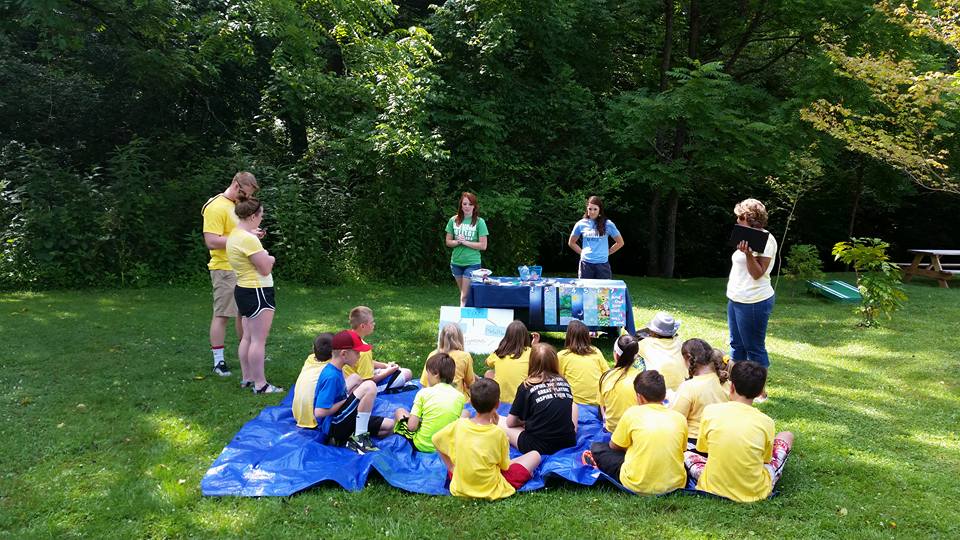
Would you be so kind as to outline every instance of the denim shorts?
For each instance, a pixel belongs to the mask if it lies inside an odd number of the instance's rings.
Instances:
[[[450,267],[453,277],[458,279],[464,277],[471,277],[472,272],[481,268],[481,264],[465,265],[467,266],[461,265],[451,264]]]

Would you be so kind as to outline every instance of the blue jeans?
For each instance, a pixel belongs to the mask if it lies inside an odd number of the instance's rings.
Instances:
[[[579,264],[578,278],[583,279],[612,279],[612,272],[609,262],[605,263],[591,263],[581,260]]]
[[[765,367],[769,367],[769,359],[765,344],[765,337],[769,319],[775,302],[775,295],[760,302],[749,304],[739,303],[728,299],[727,315],[730,338],[731,356],[734,361],[751,360]]]

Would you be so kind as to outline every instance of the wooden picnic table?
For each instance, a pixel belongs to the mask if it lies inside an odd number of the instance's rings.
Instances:
[[[918,275],[932,278],[937,280],[941,288],[949,288],[948,281],[952,279],[954,275],[960,273],[960,264],[942,263],[941,257],[960,257],[960,250],[920,249],[909,249],[908,251],[914,254],[914,259],[909,266],[903,265],[903,280],[908,283],[914,275]],[[924,259],[929,259],[925,264]]]

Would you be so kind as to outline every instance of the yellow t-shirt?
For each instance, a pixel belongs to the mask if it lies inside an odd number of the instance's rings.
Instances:
[[[452,384],[453,387],[461,391],[468,400],[470,396],[469,386],[474,382],[476,377],[473,366],[473,357],[469,352],[457,350],[447,351],[447,354],[452,357],[456,364],[456,372]],[[429,387],[429,382],[427,379],[426,367],[424,366],[420,379],[421,385],[425,387]],[[440,352],[437,348],[427,355],[427,359]]]
[[[509,355],[504,358],[498,357],[495,353],[491,353],[486,360],[486,365],[495,371],[495,380],[499,384],[501,393],[500,398],[501,402],[512,403],[515,397],[517,389],[528,376],[529,364],[530,347],[526,347],[519,358],[515,358]]]
[[[433,436],[433,442],[437,451],[447,455],[454,465],[450,489],[451,495],[483,499],[496,500],[515,494],[515,490],[500,473],[510,468],[509,443],[505,432],[496,425],[492,424],[480,425],[467,418],[460,418],[442,429]]]
[[[698,489],[719,495],[740,502],[751,502],[767,498],[772,491],[771,475],[764,465],[772,460],[772,445],[775,434],[773,420],[752,406],[736,401],[709,405],[704,410],[701,420],[697,451],[710,453],[697,485]]]
[[[634,380],[642,371],[631,366],[626,371],[621,378],[620,370],[612,370],[603,380],[600,388],[599,405],[605,409],[605,428],[612,433],[623,415],[630,407],[637,405],[637,395],[633,386]]]
[[[686,448],[687,433],[686,420],[682,415],[665,407],[659,403],[649,403],[644,405],[636,405],[627,410],[616,427],[611,440],[616,444],[627,449],[625,459],[620,471],[620,482],[630,490],[643,494],[657,494],[669,492],[683,487],[686,481],[686,472],[684,464],[684,452]]]
[[[670,408],[685,416],[687,420],[688,438],[698,438],[702,414],[705,407],[715,403],[726,403],[729,399],[729,387],[725,388],[720,384],[718,376],[714,373],[698,375],[682,383],[670,404]]]
[[[682,340],[676,336],[672,338],[659,338],[649,337],[642,339],[639,343],[639,355],[645,360],[646,370],[656,370],[664,377],[666,386],[668,390],[676,391],[680,385],[687,377],[689,373],[681,352]]]
[[[433,435],[444,427],[460,418],[465,402],[465,397],[459,390],[448,384],[441,383],[431,387],[422,389],[415,395],[411,415],[419,417],[420,421],[418,429],[414,434],[413,441],[417,449],[422,452],[434,452],[435,448],[432,439]]]
[[[321,362],[316,360],[315,356],[312,352],[306,359],[297,380],[294,390],[294,397],[292,403],[292,412],[299,427],[308,428],[316,428],[318,424],[315,416],[314,407],[317,381],[323,368],[327,363],[326,361]]]
[[[272,274],[264,276],[258,273],[257,269],[251,261],[250,256],[264,250],[260,240],[253,234],[237,226],[232,230],[227,239],[226,251],[229,263],[237,275],[237,286],[248,288],[261,288],[273,286]]]
[[[360,352],[358,360],[355,367],[344,365],[343,370],[344,376],[346,377],[355,373],[359,375],[364,380],[373,378],[374,374],[374,367],[373,350],[370,351]]]
[[[600,350],[592,346],[592,353],[587,355],[578,355],[567,349],[560,351],[558,355],[560,375],[567,380],[570,385],[574,395],[574,402],[582,404],[597,405],[599,401],[599,380],[601,375],[610,368]]]
[[[221,193],[207,200],[202,209],[203,223],[203,232],[227,237],[236,226],[238,219],[235,213],[235,203]],[[225,249],[209,250],[210,258],[207,269],[214,270],[232,270]]]

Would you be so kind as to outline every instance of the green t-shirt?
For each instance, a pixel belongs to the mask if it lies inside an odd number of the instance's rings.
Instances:
[[[457,389],[447,383],[440,383],[434,386],[420,390],[415,396],[411,414],[420,418],[420,424],[418,429],[414,434],[413,442],[418,450],[424,452],[435,452],[435,447],[432,440],[433,435],[460,417],[465,403],[465,396]]]
[[[466,219],[458,226],[455,222],[455,216],[449,219],[445,231],[455,239],[462,234],[467,242],[478,242],[482,236],[488,236],[488,232],[487,227],[483,218],[473,218],[469,224]],[[459,245],[453,248],[451,259],[451,264],[466,266],[481,264],[481,258],[480,251],[463,245]],[[471,223],[476,220],[476,224]]]

